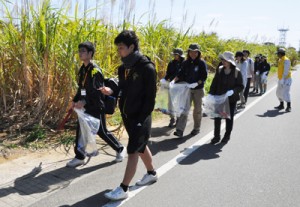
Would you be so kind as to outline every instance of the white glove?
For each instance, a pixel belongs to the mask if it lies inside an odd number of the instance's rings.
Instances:
[[[192,89],[193,88],[194,88],[198,86],[198,83],[190,83],[192,84],[188,84],[187,87]]]
[[[175,80],[173,80],[169,83],[169,87],[171,87],[175,84]]]
[[[160,84],[162,85],[165,85],[167,82],[164,78],[160,80]]]
[[[282,86],[284,85],[284,79],[283,78],[279,80],[279,85]]]
[[[226,94],[228,97],[233,95],[234,91],[232,90],[230,90],[226,92]]]
[[[256,75],[260,75],[259,70],[258,72],[257,70]]]

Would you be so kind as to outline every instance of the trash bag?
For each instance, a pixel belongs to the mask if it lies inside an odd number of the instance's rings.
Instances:
[[[190,89],[186,86],[189,85],[185,82],[180,82],[182,83],[171,84],[169,88],[170,103],[169,112],[172,115],[176,117],[180,117],[183,114],[188,114],[190,109],[191,102],[190,97]]]
[[[204,96],[203,105],[203,111],[208,117],[213,118],[221,118],[230,119],[230,113],[229,100],[227,95],[226,94],[220,95],[214,95],[208,94],[205,98]]]
[[[163,111],[163,113],[168,114],[168,98],[169,90],[167,84],[161,84],[156,95],[155,106],[155,110],[158,111]]]
[[[100,126],[100,120],[86,113],[85,114],[83,109],[78,109],[74,108],[74,110],[77,114],[80,127],[79,134],[78,147],[77,149],[84,155],[88,157],[94,156],[98,155],[98,151],[95,138]]]

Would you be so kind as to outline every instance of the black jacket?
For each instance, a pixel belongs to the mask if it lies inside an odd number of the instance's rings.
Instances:
[[[98,90],[96,90],[104,85],[104,78],[101,69],[97,65],[93,63],[89,63],[86,67],[83,64],[81,67],[78,74],[79,76],[78,86],[79,86],[76,94],[74,98],[73,99],[74,103],[81,100],[86,102],[85,108],[87,111],[87,113],[101,110],[102,111],[103,111],[104,105],[103,101],[104,99],[104,95]],[[81,93],[81,89],[85,89],[86,91],[86,96],[82,96]]]
[[[209,94],[214,95],[222,95],[226,93],[227,91],[231,90],[235,91],[233,95],[229,97],[229,101],[230,103],[237,102],[240,98],[239,94],[244,88],[242,76],[240,71],[237,69],[233,70],[227,75],[226,75],[224,71],[223,66],[221,66],[216,72],[212,82],[210,88]],[[239,71],[236,71],[234,70],[238,70]],[[237,72],[237,76],[236,73],[236,72]]]
[[[176,77],[182,66],[182,62],[184,61],[171,60],[173,61],[170,61],[167,67],[166,75],[165,76],[165,80],[171,81]]]
[[[178,79],[177,83],[178,82],[184,81],[188,83],[193,83],[197,82],[199,85],[195,88],[191,90],[198,89],[202,89],[207,78],[207,67],[205,61],[204,61],[200,59],[193,60],[191,59],[186,59],[182,64],[182,68],[177,75]]]
[[[257,61],[255,61],[254,64],[254,73],[257,73],[255,72],[262,70],[260,68],[261,66],[261,62]]]
[[[143,122],[152,112],[154,108],[155,103],[156,91],[156,70],[153,64],[148,57],[142,56],[134,65],[131,69],[126,69],[123,64],[118,68],[119,86],[120,95],[119,104],[120,110],[122,114],[128,118],[135,119],[139,122]]]
[[[270,70],[270,64],[267,62],[262,62],[260,66],[260,74],[265,73],[263,72],[267,72],[267,76]]]

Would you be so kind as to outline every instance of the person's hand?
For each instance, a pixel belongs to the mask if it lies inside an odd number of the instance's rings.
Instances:
[[[188,84],[187,87],[192,89],[193,88],[194,88],[198,86],[198,83],[190,83],[192,84]]]
[[[282,86],[284,85],[284,79],[283,78],[279,80],[279,85]]]
[[[165,85],[167,83],[166,78],[165,80],[164,78],[160,80],[160,84],[163,85]]]
[[[81,109],[84,107],[85,103],[83,101],[79,101],[75,103],[74,108]]]
[[[102,87],[97,90],[100,90],[102,94],[109,96],[113,94],[113,92],[111,88],[107,87]]]
[[[259,70],[258,72],[257,70],[256,75],[260,75]]]
[[[233,95],[234,91],[232,90],[230,90],[226,92],[226,94],[228,97]]]
[[[171,87],[175,84],[175,80],[173,80],[169,83],[169,87]]]

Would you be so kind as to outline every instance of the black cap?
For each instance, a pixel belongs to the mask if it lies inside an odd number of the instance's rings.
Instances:
[[[184,51],[180,48],[175,48],[171,54],[175,55],[179,55],[180,57],[184,57],[183,52]]]
[[[188,51],[199,51],[200,53],[200,48],[199,44],[195,43],[193,43],[189,45]]]

